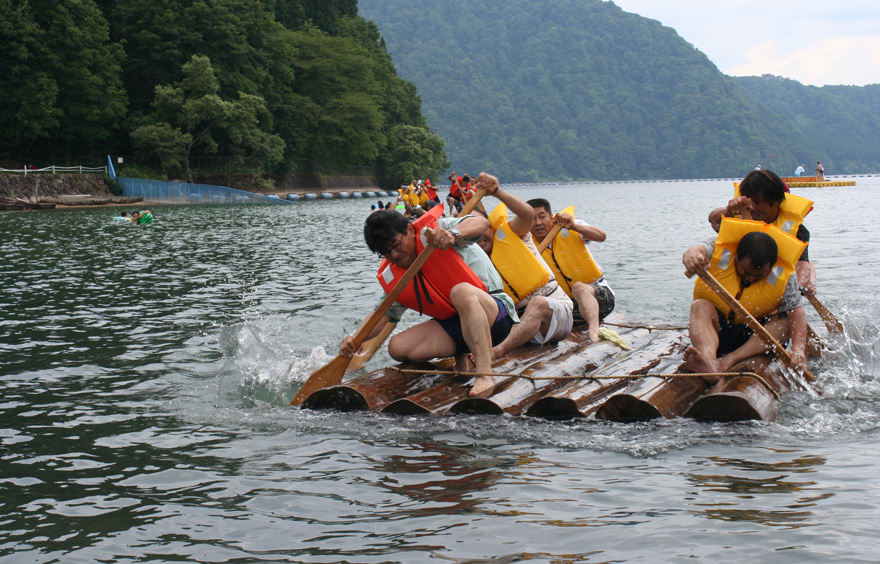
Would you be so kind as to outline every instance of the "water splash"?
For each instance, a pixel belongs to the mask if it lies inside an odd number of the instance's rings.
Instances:
[[[329,358],[323,347],[317,345],[304,357],[291,347],[286,332],[289,328],[285,320],[275,318],[262,318],[221,328],[219,342],[225,360],[221,371],[219,395],[221,401],[230,404],[259,405],[272,406],[287,405],[291,396],[291,385],[303,382],[314,370],[328,362]]]

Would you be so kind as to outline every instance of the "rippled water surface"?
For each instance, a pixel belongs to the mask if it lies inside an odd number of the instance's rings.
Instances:
[[[152,207],[157,222],[148,227],[112,223],[113,209],[0,213],[0,562],[493,562],[876,562],[880,557],[880,408],[878,397],[878,279],[880,275],[879,178],[858,178],[856,187],[795,190],[817,202],[808,219],[822,302],[846,321],[847,337],[828,338],[816,313],[809,310],[810,323],[829,341],[830,353],[810,367],[825,384],[824,396],[790,393],[775,423],[707,424],[681,419],[626,425],[593,421],[557,422],[494,416],[432,418],[302,411],[286,406],[307,375],[331,359],[338,344],[379,303],[376,263],[361,240],[370,200],[313,201],[284,206]],[[512,187],[522,197],[546,197],[560,208],[574,202],[579,216],[606,229],[609,240],[593,250],[617,293],[617,311],[636,321],[686,323],[692,283],[681,274],[681,252],[710,233],[705,216],[731,196],[730,181]],[[367,367],[376,369],[391,361],[380,351]]]

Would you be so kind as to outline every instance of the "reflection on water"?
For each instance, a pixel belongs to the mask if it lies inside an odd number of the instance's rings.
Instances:
[[[503,469],[515,466],[511,460],[489,456],[475,456],[473,449],[428,442],[408,445],[408,450],[417,452],[385,457],[373,461],[376,471],[382,478],[374,485],[395,494],[408,497],[417,504],[403,504],[401,508],[386,515],[388,519],[442,515],[458,515],[475,512],[481,504],[481,498],[474,494],[491,488],[503,474]]]
[[[812,510],[821,501],[831,498],[834,494],[830,492],[821,492],[817,481],[792,479],[794,475],[815,473],[826,461],[823,457],[807,455],[788,460],[770,462],[712,456],[690,464],[703,467],[703,472],[687,474],[688,481],[696,490],[693,494],[693,504],[705,518],[735,521],[745,521],[764,525],[791,528],[820,525]],[[778,509],[767,509],[767,495],[773,497],[784,496],[786,503]],[[779,455],[794,454],[798,451],[784,451],[774,448],[773,453]],[[727,474],[713,474],[708,472],[723,469]],[[757,500],[760,507],[754,508],[748,507]]]

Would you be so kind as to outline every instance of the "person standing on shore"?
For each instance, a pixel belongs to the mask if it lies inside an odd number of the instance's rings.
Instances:
[[[816,174],[817,177],[819,181],[824,181],[824,168],[820,161],[817,161]]]

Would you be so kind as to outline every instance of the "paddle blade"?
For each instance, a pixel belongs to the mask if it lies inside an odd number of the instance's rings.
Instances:
[[[358,370],[371,360],[376,351],[382,346],[387,338],[393,332],[397,325],[395,322],[388,322],[379,334],[363,343],[360,351],[353,357],[351,362],[345,371],[346,374]]]
[[[341,382],[347,368],[352,359],[348,357],[336,356],[331,362],[311,374],[290,403],[291,406],[299,406],[313,393],[323,388],[337,385]]]
[[[804,292],[804,294],[819,314],[830,333],[843,334],[844,328],[842,324],[836,316],[829,310],[813,295]]]

